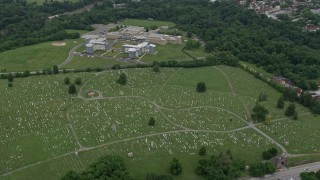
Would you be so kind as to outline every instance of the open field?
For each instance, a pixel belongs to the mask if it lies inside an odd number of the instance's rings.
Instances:
[[[109,67],[115,64],[127,65],[132,63],[129,62],[121,62],[116,60],[112,58],[106,58],[108,57],[103,58],[97,57],[87,57],[83,56],[75,55],[69,63],[62,67],[65,68],[73,68],[77,69],[96,68],[102,68]]]
[[[6,69],[7,72],[16,72],[28,70],[38,70],[52,68],[53,65],[57,65],[65,61],[68,56],[69,51],[78,44],[82,43],[83,39],[75,39],[73,40],[63,40],[67,44],[64,46],[55,46],[51,44],[54,42],[47,42],[23,47],[13,50],[2,52],[0,54],[0,69]]]
[[[178,61],[185,60],[192,60],[191,58],[184,53],[183,54],[182,50],[185,45],[186,44],[169,44],[165,45],[157,45],[157,54],[147,54],[140,60],[146,62],[159,61],[163,61],[174,60]]]
[[[7,87],[7,81],[0,79],[0,113],[0,179],[53,179],[59,179],[69,170],[81,171],[102,155],[108,154],[121,155],[125,160],[131,174],[139,179],[143,179],[146,173],[168,174],[169,162],[173,157],[178,157],[182,163],[184,169],[182,174],[174,179],[202,179],[193,173],[199,158],[198,151],[201,146],[206,146],[209,154],[216,154],[227,149],[231,150],[234,158],[239,158],[251,162],[262,160],[261,152],[271,147],[277,147],[268,136],[256,130],[253,124],[249,124],[250,119],[246,111],[248,107],[253,107],[257,96],[261,91],[265,91],[269,96],[269,100],[263,103],[275,117],[284,110],[277,110],[273,105],[280,94],[260,81],[238,68],[222,66],[209,67],[188,69],[180,68],[160,68],[160,73],[153,72],[151,68],[114,70],[97,73],[88,73],[64,74],[23,78],[14,80],[12,89]],[[268,126],[256,125],[278,142],[282,144],[284,139],[289,139],[290,143],[288,147],[288,153],[308,153],[319,152],[318,135],[316,117],[301,116],[297,122],[279,115],[280,119]],[[63,83],[64,77],[70,77],[72,82],[77,76],[82,78],[83,84],[77,87],[78,95],[69,96],[68,91],[68,86]],[[128,84],[124,86],[115,83],[121,72],[127,73]],[[208,90],[204,93],[196,93],[196,84],[201,81],[205,82]],[[153,116],[156,120],[155,126],[148,126],[149,118]],[[90,99],[86,94],[91,89],[98,94]],[[299,114],[306,112],[304,108],[297,105]],[[301,135],[297,132],[300,127],[306,135]],[[128,152],[133,152],[134,157],[127,158]],[[77,157],[74,152],[80,152]]]
[[[175,23],[163,21],[149,20],[133,19],[126,19],[120,22],[121,23],[125,25],[140,26],[144,27],[149,28],[152,26],[158,26],[156,27],[164,26],[168,26],[170,28],[175,26]]]

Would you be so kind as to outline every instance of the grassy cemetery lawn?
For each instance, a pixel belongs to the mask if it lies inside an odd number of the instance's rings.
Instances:
[[[54,42],[47,42],[34,45],[27,46],[16,49],[3,52],[0,53],[0,69],[6,69],[7,72],[16,72],[28,70],[39,70],[51,68],[55,65],[57,65],[65,61],[68,56],[69,51],[74,47],[84,41],[81,39],[74,39],[72,40],[64,40],[65,45],[57,46],[53,45]]]
[[[267,133],[276,140],[280,143],[284,145],[290,153],[320,153],[320,148],[319,131],[318,123],[319,125],[319,117],[315,117],[312,115],[301,115],[298,120],[291,120],[275,122],[271,126],[260,125],[259,128]]]
[[[107,154],[123,156],[131,174],[138,179],[143,179],[147,173],[168,174],[170,161],[173,157],[178,157],[182,164],[183,172],[174,179],[202,179],[193,172],[200,158],[198,154],[199,148],[206,145],[209,156],[228,149],[232,151],[233,157],[242,159],[249,163],[262,160],[261,152],[272,147],[278,148],[272,141],[248,125],[249,117],[245,109],[253,107],[260,91],[267,92],[269,99],[263,104],[277,120],[268,126],[257,124],[256,126],[281,144],[289,140],[288,153],[309,153],[320,152],[318,139],[319,135],[317,118],[306,114],[307,110],[297,105],[300,120],[294,121],[283,116],[283,111],[275,108],[276,101],[280,94],[265,84],[239,68],[220,66],[209,67],[188,69],[180,68],[160,68],[160,72],[153,72],[151,68],[113,70],[96,73],[71,73],[46,76],[38,76],[14,79],[13,87],[9,88],[6,80],[0,80],[0,113],[0,179],[59,179],[69,170],[81,171],[101,156]],[[68,85],[63,84],[65,77],[69,77],[73,83],[76,78],[82,78],[82,84],[76,86],[78,95],[68,95]],[[199,94],[196,90],[196,84],[201,81],[206,83],[207,91]],[[127,85],[120,85],[116,82],[122,72],[127,74]],[[150,126],[149,121],[152,116],[155,120],[155,126]],[[129,152],[133,152],[133,157],[128,157]],[[94,92],[92,98],[87,92]]]
[[[126,19],[120,22],[125,25],[137,26],[140,26],[148,28],[151,28],[153,26],[161,27],[162,26],[168,26],[170,28],[175,26],[175,24],[171,22],[162,21],[150,20],[133,19]]]

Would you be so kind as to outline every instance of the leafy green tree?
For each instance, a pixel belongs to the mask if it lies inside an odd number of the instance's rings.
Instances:
[[[54,65],[52,70],[53,74],[58,74],[59,73],[59,69],[57,65]]]
[[[265,125],[270,125],[271,123],[271,116],[269,115],[267,116],[266,117],[264,121]]]
[[[300,176],[301,180],[319,180],[315,175],[315,173],[313,172],[304,172],[300,173]]]
[[[298,98],[296,91],[292,88],[285,88],[283,95],[284,99],[284,100],[292,102],[296,101]]]
[[[77,85],[81,85],[82,83],[82,79],[80,78],[76,78],[75,81],[76,86]]]
[[[149,120],[148,126],[149,125],[150,126],[154,126],[155,124],[155,118],[153,117],[152,116]]]
[[[156,72],[160,72],[160,68],[159,64],[155,64],[153,67],[153,71]]]
[[[295,120],[298,120],[298,113],[296,111],[293,116],[294,121]]]
[[[308,82],[310,86],[310,90],[314,91],[318,90],[318,82],[313,80],[314,81],[310,81]]]
[[[315,174],[315,175],[318,179],[319,180],[320,180],[320,170],[318,170]]]
[[[170,168],[170,171],[172,175],[179,175],[182,171],[182,166],[178,159],[174,157],[172,160]]]
[[[66,77],[64,80],[64,84],[69,85],[70,83],[71,82],[69,77]]]
[[[257,177],[261,177],[265,175],[265,174],[269,174],[275,172],[276,168],[274,164],[268,161],[266,162],[259,162],[251,164],[249,168],[249,172],[251,176]]]
[[[13,83],[11,82],[9,82],[8,85],[8,87],[13,87]]]
[[[295,113],[295,104],[293,103],[291,103],[286,110],[285,113],[286,116],[293,116]]]
[[[187,34],[187,38],[191,38],[192,37],[192,33],[188,31]]]
[[[80,180],[80,174],[79,174],[76,172],[72,170],[68,171],[65,175],[65,176],[62,177],[62,180]]]
[[[265,93],[260,93],[258,100],[261,102],[262,101],[267,101],[268,99],[268,95]]]
[[[186,44],[185,49],[190,50],[199,48],[201,44],[197,41],[193,40],[188,40]]]
[[[245,169],[245,165],[244,161],[235,160],[232,158],[232,154],[230,150],[225,153],[221,153],[218,155],[214,155],[209,157],[209,159],[203,159],[199,160],[199,163],[195,170],[195,173],[200,176],[204,177],[206,179],[236,179],[241,176]]]
[[[201,156],[205,156],[207,152],[206,149],[206,147],[204,146],[202,146],[199,151],[199,155]]]
[[[275,165],[271,162],[267,161],[266,163],[265,161],[265,165],[266,169],[265,167],[265,172],[266,174],[270,174],[276,171],[276,169]]]
[[[102,157],[97,161],[91,164],[86,170],[79,174],[75,172],[70,171],[61,179],[66,180],[80,180],[99,179],[108,179],[127,180],[131,180],[133,179],[131,175],[129,173],[126,167],[123,159],[119,156],[113,156],[107,155]]]
[[[257,102],[255,106],[252,110],[252,118],[255,120],[260,121],[264,121],[266,118],[269,112],[266,108],[258,103]]]
[[[273,147],[274,148],[271,148],[265,151],[264,150],[262,154],[263,158],[263,159],[268,160],[269,160],[274,157],[278,155],[278,150],[277,149]]]
[[[23,72],[22,77],[28,77],[32,74],[29,73],[31,72],[27,70]]]
[[[174,179],[170,176],[168,175],[157,175],[152,173],[148,173],[146,176],[145,180],[172,180]]]
[[[278,100],[277,103],[277,108],[282,109],[284,108],[284,99],[282,95]]]
[[[206,90],[206,84],[203,82],[199,82],[197,85],[197,92],[205,92]]]
[[[11,74],[13,73],[9,73],[7,78],[9,82],[13,82],[14,78],[15,77]]]
[[[68,90],[69,94],[76,94],[76,88],[75,84],[70,84],[69,87],[69,92]]]
[[[215,42],[211,41],[207,42],[207,44],[205,46],[205,52],[210,53],[214,51],[215,49]]]
[[[122,85],[126,85],[127,83],[127,75],[125,73],[121,73],[118,80],[117,81],[118,84]]]

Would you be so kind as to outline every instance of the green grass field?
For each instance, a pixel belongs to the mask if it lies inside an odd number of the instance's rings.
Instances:
[[[57,65],[65,61],[68,56],[69,51],[74,47],[84,41],[81,39],[75,39],[73,40],[63,40],[67,44],[64,46],[55,46],[51,44],[54,42],[47,42],[23,47],[13,50],[2,52],[0,54],[0,69],[6,69],[7,72],[16,72],[28,70],[40,70],[45,69],[52,68],[53,65]]]
[[[193,172],[200,157],[197,152],[201,146],[206,146],[209,154],[216,154],[227,149],[231,150],[234,158],[240,158],[249,163],[262,160],[261,152],[271,147],[276,147],[272,142],[257,131],[249,127],[247,123],[250,120],[244,109],[253,107],[256,99],[261,91],[267,92],[269,100],[263,104],[271,111],[272,117],[282,118],[268,126],[259,124],[257,126],[281,144],[286,140],[290,141],[288,148],[288,153],[309,153],[320,152],[318,139],[319,135],[317,117],[312,117],[306,114],[295,121],[282,117],[283,111],[276,109],[275,105],[277,98],[280,94],[265,84],[239,68],[220,66],[187,69],[181,68],[160,68],[160,73],[153,72],[151,68],[114,70],[97,73],[75,73],[46,76],[37,76],[18,79],[14,80],[12,88],[7,87],[7,80],[0,80],[0,114],[0,179],[55,179],[59,179],[69,170],[81,171],[98,158],[106,154],[119,155],[123,157],[131,174],[138,179],[143,179],[147,173],[168,174],[169,162],[174,157],[178,157],[182,163],[183,173],[174,179],[202,179]],[[68,86],[64,84],[64,77],[70,77],[72,82],[78,77],[82,78],[83,84],[76,87],[78,95],[68,95]],[[116,83],[121,72],[127,73],[128,80],[127,85],[122,86]],[[201,81],[205,82],[207,86],[207,91],[203,93],[196,92],[196,84]],[[90,99],[86,93],[91,89],[99,94]],[[153,117],[157,120],[155,126],[148,126],[149,117]],[[308,112],[302,107],[297,105],[299,115]],[[127,158],[128,152],[133,152],[134,157]],[[78,149],[82,146],[88,149]],[[79,151],[79,156],[74,154]]]
[[[164,26],[168,26],[170,28],[175,26],[175,24],[171,22],[162,21],[150,20],[133,19],[126,19],[120,22],[121,23],[125,25],[140,26],[144,27],[149,28],[152,26],[158,26],[156,27]]]
[[[175,60],[177,61],[188,60],[192,60],[191,58],[184,53],[183,54],[182,50],[185,45],[184,43],[182,44],[173,44],[161,45],[157,45],[157,54],[147,54],[140,60],[144,62],[161,61]]]

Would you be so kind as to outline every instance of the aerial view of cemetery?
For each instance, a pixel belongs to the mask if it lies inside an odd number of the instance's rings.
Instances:
[[[203,60],[210,54],[204,51],[203,42],[197,36],[189,35],[175,27],[174,23],[150,20],[126,19],[117,23],[103,24],[94,24],[92,31],[67,30],[71,33],[75,32],[80,34],[80,38],[46,42],[14,49],[0,53],[2,75],[6,78],[0,80],[0,179],[60,179],[70,171],[80,172],[86,169],[100,157],[108,154],[122,157],[131,175],[137,179],[144,179],[147,173],[169,174],[171,158],[178,158],[184,170],[173,179],[207,179],[198,173],[194,173],[200,159],[207,158],[212,155],[230,151],[233,158],[242,160],[244,167],[242,176],[246,177],[251,164],[266,159],[262,153],[272,148],[277,152],[271,159],[277,169],[320,160],[319,117],[301,103],[293,103],[289,96],[275,88],[289,88],[294,91],[294,95],[302,95],[302,90],[281,77],[275,77],[248,63],[229,65],[224,63],[192,67],[187,63],[210,62]],[[312,91],[312,98],[319,101],[320,91]],[[205,153],[198,153],[201,148],[205,148]],[[288,112],[293,105],[293,113]],[[262,110],[263,118],[258,115]],[[196,47],[188,48],[193,43]],[[154,23],[159,26],[149,25]]]

